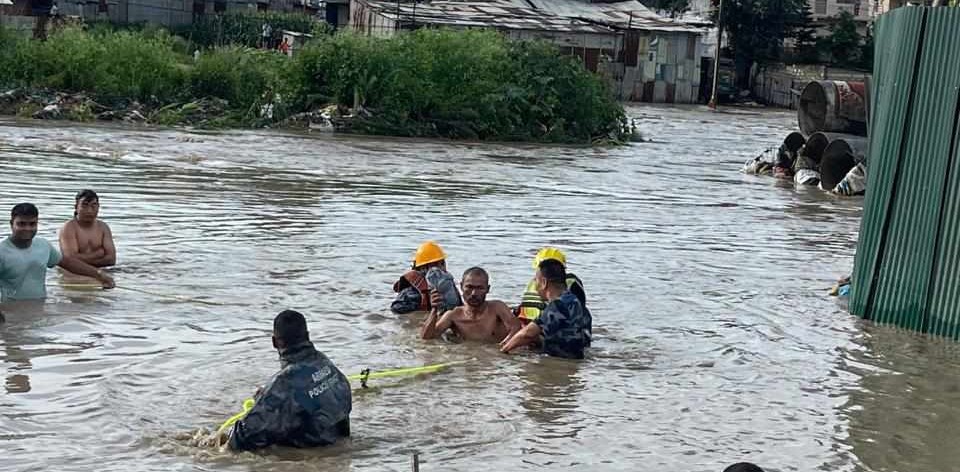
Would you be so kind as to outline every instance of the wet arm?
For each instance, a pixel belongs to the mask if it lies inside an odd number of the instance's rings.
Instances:
[[[530,323],[514,335],[507,338],[502,344],[501,351],[505,353],[509,353],[518,348],[532,344],[538,339],[542,331],[539,325],[535,323]]]
[[[106,253],[104,249],[101,248],[92,253],[75,254],[71,257],[73,257],[82,261],[90,265],[97,267],[104,265],[99,262],[103,259]]]
[[[509,339],[519,332],[522,328],[522,325],[518,317],[513,314],[509,307],[505,304],[503,304],[501,309],[497,311],[498,316],[500,320],[508,329],[508,335],[503,339]]]
[[[59,237],[60,251],[64,257],[69,257],[74,258],[91,265],[97,265],[97,261],[101,259],[106,255],[106,251],[100,249],[93,253],[83,254],[80,253],[75,230],[72,225],[66,224],[61,231]]]
[[[64,257],[77,257],[79,254],[79,248],[74,230],[72,225],[68,223],[64,225],[60,232],[59,239],[60,251]]]
[[[453,310],[446,312],[443,316],[439,316],[439,309],[435,308],[431,310],[431,311],[426,320],[421,328],[420,333],[422,339],[433,339],[438,337],[443,334],[446,330],[452,328],[452,318]]]
[[[88,264],[79,258],[68,256],[64,253],[58,265],[69,272],[98,279],[106,284],[110,287],[113,287],[113,280],[109,275],[98,269]]]
[[[94,260],[85,260],[85,262],[98,267],[112,266],[116,264],[117,255],[112,233],[108,225],[104,224],[103,228],[102,251],[97,251],[94,255],[99,257],[90,258]]]
[[[293,411],[295,402],[289,392],[284,392],[290,388],[283,382],[273,382],[260,396],[253,408],[244,418],[236,422],[231,429],[228,443],[230,450],[245,451],[257,449],[280,443],[286,438],[290,432],[300,428],[300,415]]]

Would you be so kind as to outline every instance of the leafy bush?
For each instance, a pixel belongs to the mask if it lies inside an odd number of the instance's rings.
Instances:
[[[122,32],[99,34],[90,34],[75,28],[68,28],[52,34],[46,42],[23,42],[16,49],[13,60],[14,80],[19,83],[71,92],[88,92],[108,101],[127,100],[138,100],[152,102],[162,102],[172,100],[180,90],[184,74],[182,68],[178,66],[179,58],[171,48],[171,37],[167,34],[158,34],[151,37],[142,33]]]
[[[561,55],[555,46],[544,43],[514,42],[493,31],[460,31],[423,29],[386,39],[344,34],[318,39],[299,52],[290,70],[290,80],[302,107],[319,102],[333,102],[348,106],[359,104],[374,111],[375,118],[367,122],[368,131],[380,133],[390,129],[397,130],[391,134],[489,139],[508,139],[587,142],[598,137],[621,133],[625,120],[622,108],[612,97],[601,80],[570,57]]]
[[[190,97],[215,97],[224,99],[230,102],[232,108],[247,109],[261,101],[265,95],[284,91],[284,84],[281,78],[289,61],[287,57],[271,52],[235,46],[230,46],[203,52],[189,75]]]
[[[0,28],[0,86],[12,86],[17,84],[21,75],[19,69],[20,65],[18,55],[18,51],[23,47],[22,45],[25,40],[14,33],[4,28]]]
[[[204,50],[195,61],[186,42],[161,29],[146,27],[115,30],[102,26],[85,31],[74,27],[55,32],[47,42],[28,41],[0,31],[0,84],[85,93],[104,103],[137,100],[152,106],[154,120],[166,123],[193,122],[254,125],[283,119],[293,112],[314,110],[329,103],[351,108],[357,105],[368,111],[352,122],[355,132],[410,136],[436,136],[449,138],[581,142],[623,136],[625,121],[623,110],[601,80],[570,56],[561,55],[557,47],[548,43],[512,41],[493,31],[462,31],[423,29],[389,38],[375,38],[346,33],[322,35],[298,50],[295,59],[243,45],[258,40],[260,22],[266,17],[294,20],[295,15],[258,15],[226,15],[223,21],[248,24],[234,45]],[[209,97],[227,101],[201,116],[191,112],[190,105]],[[260,108],[269,103],[273,116],[261,117]],[[89,119],[89,110],[79,110],[77,118]],[[303,30],[305,23],[288,27]]]
[[[235,13],[216,15],[205,15],[195,19],[192,24],[176,27],[172,30],[177,34],[204,48],[231,45],[239,45],[253,48],[260,47],[262,28],[263,23],[270,24],[273,32],[271,38],[274,43],[278,43],[282,36],[281,31],[285,30],[308,33],[313,33],[330,31],[325,22],[321,22],[308,15],[293,13],[257,12],[255,13]]]

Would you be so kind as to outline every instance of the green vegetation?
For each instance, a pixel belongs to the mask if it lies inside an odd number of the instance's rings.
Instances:
[[[747,88],[750,67],[755,63],[762,65],[784,61],[795,63],[829,64],[840,67],[866,69],[872,69],[873,57],[873,40],[869,33],[864,37],[859,34],[854,16],[845,10],[839,16],[829,19],[829,36],[818,38],[807,0],[724,0],[722,26],[729,36],[729,43],[725,44],[735,61],[737,80],[740,88]],[[785,58],[783,45],[786,38],[794,39],[794,47],[791,55]]]
[[[748,72],[753,63],[765,64],[778,61],[782,58],[784,38],[794,37],[797,31],[810,16],[804,13],[809,9],[806,0],[724,0],[722,23],[723,29],[728,33],[730,40],[727,46],[731,51],[735,62],[738,85],[743,89],[747,88],[749,76]]]
[[[90,31],[69,28],[52,34],[47,42],[35,42],[0,32],[0,86],[84,94],[101,104],[114,105],[137,101],[152,122],[163,124],[189,123],[211,126],[258,126],[279,123],[294,114],[315,111],[332,104],[343,110],[353,109],[353,118],[339,128],[356,132],[388,135],[583,143],[624,138],[627,122],[622,108],[612,97],[601,80],[553,46],[541,43],[515,42],[490,31],[419,30],[387,39],[344,34],[322,34],[297,52],[293,59],[268,51],[235,45],[205,49],[195,61],[181,38],[159,29],[121,29],[97,28]],[[89,105],[65,112],[67,118],[90,119],[95,115]],[[24,113],[37,107],[21,106]]]
[[[872,69],[873,55],[873,38],[868,28],[866,38],[860,35],[853,15],[845,11],[838,16],[830,19],[830,25],[831,35],[820,39],[818,47],[821,51],[821,56],[829,59],[831,64],[841,67]]]
[[[37,42],[6,35],[0,37],[2,54],[0,70],[0,83],[13,84],[71,92],[86,92],[108,102],[115,102],[123,100],[166,101],[175,99],[185,74],[180,64],[180,58],[173,50],[171,37],[161,30],[152,35],[127,31],[90,33],[71,28],[59,32],[45,42]]]
[[[586,141],[620,131],[624,120],[622,108],[612,99],[600,80],[571,58],[559,55],[555,47],[538,43],[510,42],[497,33],[478,31],[459,32],[425,29],[387,40],[351,35],[339,35],[316,42],[301,52],[294,64],[293,84],[299,89],[295,96],[306,101],[301,107],[320,102],[357,105],[374,112],[373,118],[358,120],[359,130],[378,134],[391,130],[399,134],[413,136],[445,136],[458,138],[565,141]]]
[[[678,17],[689,9],[689,0],[642,0],[642,3],[649,8],[667,13],[674,18]]]
[[[275,43],[280,42],[282,30],[311,33],[317,36],[332,33],[332,28],[326,23],[316,21],[308,15],[292,13],[258,12],[254,13],[235,13],[215,15],[203,15],[190,24],[174,28],[173,32],[202,48],[235,45],[253,48],[260,46],[263,24],[271,24],[272,32],[271,40]]]

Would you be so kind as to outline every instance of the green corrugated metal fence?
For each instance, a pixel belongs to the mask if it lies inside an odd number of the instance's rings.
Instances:
[[[882,16],[877,23],[875,66],[873,80],[868,181],[864,212],[854,270],[850,307],[851,313],[880,323],[893,324],[910,329],[956,337],[960,315],[960,261],[957,250],[960,240],[960,156],[958,152],[958,123],[960,112],[960,9],[904,7]]]

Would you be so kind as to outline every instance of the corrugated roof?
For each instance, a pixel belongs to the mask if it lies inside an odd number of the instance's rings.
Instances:
[[[610,3],[591,3],[581,0],[493,0],[485,2],[473,0],[446,0],[444,1],[434,1],[433,5],[455,4],[468,5],[501,5],[515,8],[532,9],[540,13],[569,18],[574,18],[619,29],[671,32],[685,32],[701,34],[706,31],[687,23],[671,20],[652,11],[637,0],[628,0]]]
[[[418,23],[456,27],[469,27],[581,33],[608,34],[616,31],[612,28],[577,18],[559,16],[529,8],[525,8],[492,2],[435,2],[428,4],[399,3],[388,1],[367,0],[365,3],[385,17],[394,20],[398,19],[404,23]]]

